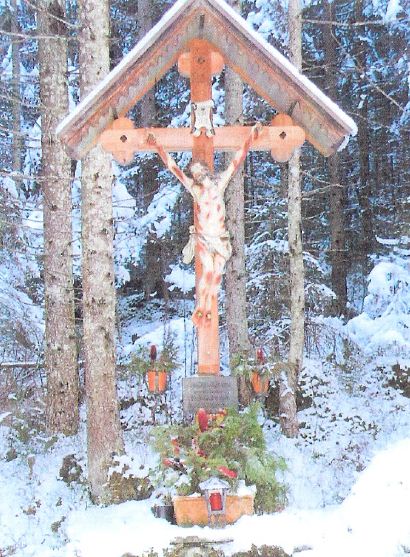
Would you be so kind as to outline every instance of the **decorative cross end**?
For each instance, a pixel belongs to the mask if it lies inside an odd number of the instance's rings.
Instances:
[[[305,132],[301,127],[295,126],[291,117],[286,114],[278,114],[271,120],[271,125],[275,130],[276,140],[272,143],[271,154],[274,160],[278,162],[287,162],[291,157],[295,150],[303,144],[305,140]]]

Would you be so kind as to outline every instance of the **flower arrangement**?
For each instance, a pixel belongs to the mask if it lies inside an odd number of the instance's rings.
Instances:
[[[128,373],[143,376],[147,378],[148,388],[151,392],[162,392],[165,390],[167,381],[167,374],[174,370],[178,367],[178,361],[177,357],[178,353],[173,336],[167,335],[164,340],[161,352],[159,353],[156,345],[152,344],[150,347],[146,346],[139,346],[136,352],[132,355],[130,363],[128,365]]]
[[[257,372],[261,377],[270,378],[277,375],[277,368],[276,363],[266,356],[264,349],[261,346],[252,351],[246,351],[235,354],[232,359],[232,374],[238,376],[242,376],[250,381],[254,372]]]
[[[150,347],[146,346],[139,346],[136,352],[132,355],[131,360],[128,366],[130,374],[131,373],[144,376],[149,371],[163,371],[168,373],[178,368],[177,349],[172,338],[166,338],[160,353],[159,352],[156,345],[152,344]]]
[[[280,371],[278,363],[267,357],[262,347],[258,347],[252,352],[242,352],[234,355],[232,359],[232,374],[236,376],[244,377],[248,383],[252,385],[254,391],[258,394],[266,394],[268,390],[270,381],[273,377],[277,377]]]
[[[173,488],[178,495],[190,495],[200,492],[200,484],[211,477],[218,477],[228,482],[231,493],[235,493],[241,485],[256,487],[255,508],[257,512],[272,512],[283,506],[285,497],[285,489],[276,479],[277,470],[284,468],[284,461],[273,457],[267,450],[262,429],[258,421],[259,405],[253,404],[243,413],[232,410],[224,411],[209,415],[203,408],[199,410],[194,424],[189,426],[181,425],[168,426],[155,428],[153,434],[153,443],[161,458],[159,469],[159,482],[163,485]]]

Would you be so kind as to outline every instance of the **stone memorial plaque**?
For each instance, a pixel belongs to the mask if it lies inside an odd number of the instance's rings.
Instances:
[[[203,408],[208,412],[213,413],[222,408],[238,408],[238,393],[237,378],[229,376],[204,375],[202,376],[196,376],[183,379],[183,408],[184,414],[195,414],[199,408]]]

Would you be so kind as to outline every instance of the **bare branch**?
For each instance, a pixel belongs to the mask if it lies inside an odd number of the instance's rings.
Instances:
[[[55,35],[44,35],[33,33],[32,34],[28,33],[14,32],[5,31],[4,29],[0,29],[0,35],[8,36],[13,37],[20,38],[26,40],[33,40],[44,39],[51,40],[49,39],[56,40],[61,40],[65,41],[70,40],[75,40],[74,38]]]
[[[67,20],[59,17],[45,9],[44,8],[40,8],[28,0],[24,0],[25,3],[30,7],[37,12],[45,12],[47,15],[47,17],[64,24],[67,28],[78,30],[79,26],[75,24],[73,24]]]
[[[342,22],[331,20],[318,20],[314,19],[302,18],[303,23],[308,23],[322,25],[331,25],[337,27],[349,28],[352,27],[375,26],[385,26],[388,24],[383,19],[377,20],[370,20],[355,22]],[[409,22],[409,18],[405,17],[395,19],[396,22],[405,23]]]

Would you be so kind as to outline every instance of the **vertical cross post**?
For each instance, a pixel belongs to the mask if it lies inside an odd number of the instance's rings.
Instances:
[[[212,73],[210,44],[200,39],[196,39],[190,42],[190,72],[191,104],[212,99]],[[220,371],[218,303],[215,298],[212,303],[211,314],[211,320],[206,323],[204,319],[197,329],[198,351],[198,374],[209,374],[218,375]],[[193,146],[192,157],[193,161],[204,161],[212,172],[214,167],[214,152],[213,137],[207,137],[203,131],[198,137],[193,137]],[[198,297],[198,284],[202,271],[198,255],[196,252],[195,260],[196,292]],[[197,225],[197,207],[194,203],[194,224]]]

